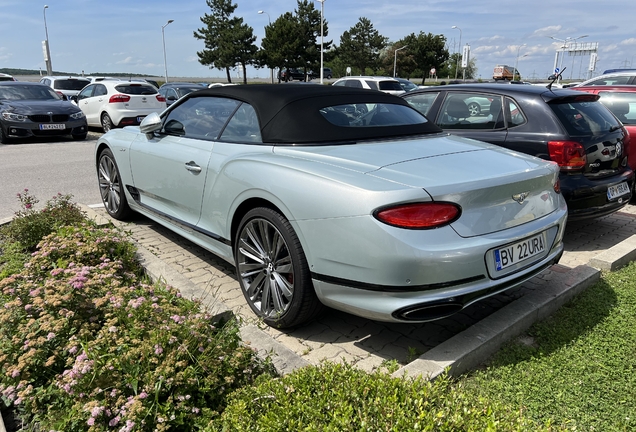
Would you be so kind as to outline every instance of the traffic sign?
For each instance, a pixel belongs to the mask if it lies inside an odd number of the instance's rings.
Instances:
[[[559,68],[555,68],[554,73],[557,74],[561,71],[560,70]]]

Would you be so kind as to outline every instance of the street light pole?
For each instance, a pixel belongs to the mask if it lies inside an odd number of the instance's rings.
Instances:
[[[525,44],[518,46],[516,58],[515,64],[515,68],[513,74],[513,80],[515,79],[515,75],[519,74],[518,73],[518,70],[517,70],[519,58],[520,48],[524,46],[526,46],[526,44]],[[519,75],[520,77],[520,74]]]
[[[46,38],[45,41],[46,62],[47,74],[49,76],[53,75],[52,69],[52,65],[50,53],[49,41],[47,25],[46,20],[46,10],[48,7],[48,5],[44,5],[43,13],[44,17],[45,33]]]
[[[462,35],[462,29],[455,25],[451,27],[453,28],[451,29],[456,29],[460,31],[459,48],[461,51],[462,47],[461,43]],[[459,59],[460,57],[458,56],[456,64],[455,79],[456,81],[459,65]]]
[[[162,26],[162,39],[163,45],[164,65],[165,79],[165,83],[168,83],[167,62],[166,57],[165,38],[165,34],[164,30],[166,26],[175,21],[171,19],[169,20],[168,20],[166,24]]]
[[[405,48],[407,48],[408,45],[405,45],[405,46],[398,48],[394,51],[394,66],[393,77],[396,77],[396,70],[397,56],[397,52]]]
[[[260,10],[259,9],[258,14],[265,14],[269,17],[268,18],[269,25],[271,25],[271,18],[269,14],[266,11]],[[273,85],[274,81],[274,73],[273,68],[270,68],[270,74],[271,82]]]
[[[324,54],[323,43],[324,34],[323,30],[324,16],[324,1],[326,0],[318,0],[321,4],[321,18],[320,33],[321,37],[320,52],[320,84],[323,84],[324,76]]]

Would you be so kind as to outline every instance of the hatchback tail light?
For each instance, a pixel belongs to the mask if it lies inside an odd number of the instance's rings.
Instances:
[[[160,94],[156,96],[156,99],[160,102],[166,102],[166,98]]]
[[[456,204],[448,203],[439,203],[433,202],[427,203],[403,204],[381,209],[374,212],[374,216],[382,222],[396,227],[410,229],[427,229],[438,228],[449,224],[458,219],[461,213],[461,209]]]
[[[580,170],[584,168],[586,164],[586,156],[584,147],[580,143],[572,141],[548,141],[548,148],[551,160],[557,163],[562,171],[571,171]]]
[[[114,94],[116,95],[112,95],[109,99],[109,103],[120,103],[127,102],[131,99],[129,95],[119,94]]]

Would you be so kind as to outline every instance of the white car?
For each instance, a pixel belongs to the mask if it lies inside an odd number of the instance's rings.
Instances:
[[[70,100],[72,96],[76,96],[86,85],[90,84],[90,80],[84,77],[70,76],[46,76],[40,79],[40,83],[49,86],[57,93],[66,100]]]
[[[148,83],[142,82],[105,80],[89,84],[73,99],[84,113],[90,126],[102,127],[105,133],[113,128],[139,124],[144,117],[154,112],[162,112],[166,107],[166,98],[159,93],[157,88]]]
[[[358,76],[348,76],[339,79],[332,84],[335,86],[339,86],[359,88],[378,90],[388,94],[399,95],[404,94],[405,91],[396,79],[389,77]]]
[[[0,73],[0,81],[16,81],[14,77],[10,75],[2,73]]]

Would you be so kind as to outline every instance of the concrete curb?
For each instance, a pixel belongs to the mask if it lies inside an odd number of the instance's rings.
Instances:
[[[631,261],[636,260],[636,235],[634,235],[596,256],[589,261],[589,265],[600,270],[609,271],[614,271],[626,265]]]
[[[499,349],[501,345],[520,334],[536,322],[546,318],[575,296],[600,279],[600,272],[588,266],[579,266],[564,273],[556,274],[551,283],[544,288],[529,294],[500,309],[471,327],[430,350],[414,361],[401,368],[393,374],[394,377],[411,376],[422,376],[431,379],[437,377],[448,367],[451,375],[458,375],[479,365]]]

